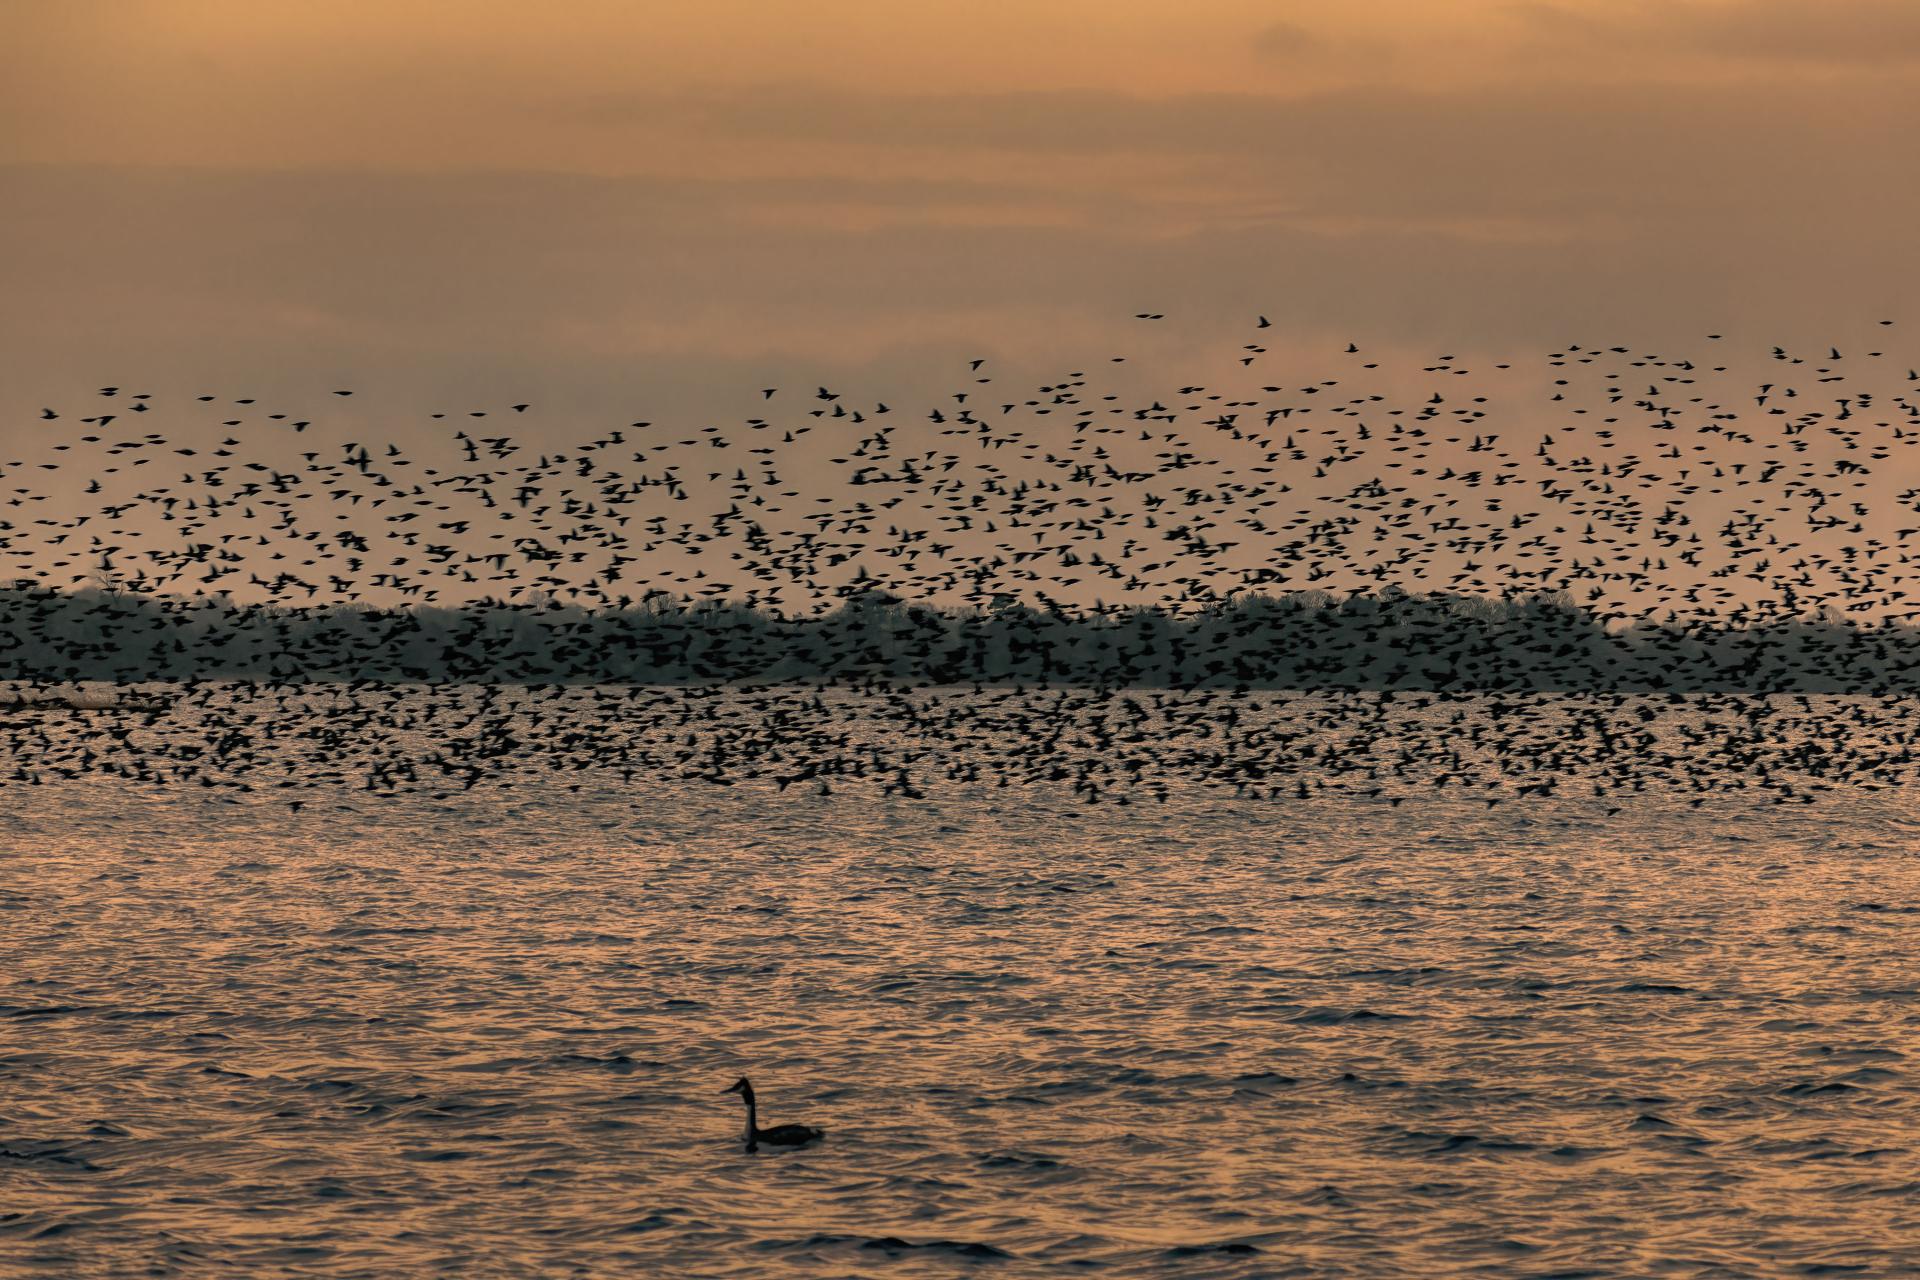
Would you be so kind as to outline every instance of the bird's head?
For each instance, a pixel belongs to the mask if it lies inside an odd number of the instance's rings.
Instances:
[[[722,1093],[738,1093],[745,1099],[751,1101],[753,1097],[753,1089],[748,1079],[743,1076],[726,1089]]]

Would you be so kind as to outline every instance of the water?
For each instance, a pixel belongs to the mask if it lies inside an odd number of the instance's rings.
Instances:
[[[1911,1276],[1920,1266],[1920,1105],[1913,1070],[1920,1002],[1920,809],[1906,790],[1841,787],[1808,805],[1666,781],[1598,796],[1576,785],[1490,807],[1479,789],[1367,780],[1257,799],[1190,771],[1162,778],[1166,800],[1089,805],[1064,782],[1003,787],[943,778],[914,797],[846,784],[825,796],[742,769],[733,786],[545,764],[529,745],[511,781],[381,795],[345,765],[293,810],[276,784],[317,748],[286,718],[200,783],[133,781],[90,769],[7,786],[0,830],[0,1270],[8,1275],[1336,1276]],[[803,1152],[741,1151],[739,1102],[720,1090],[751,1074],[768,1123],[812,1122],[828,1137]],[[78,722],[46,713],[38,762],[72,759]],[[1702,713],[1682,706],[1631,720],[1682,742]],[[1554,709],[1527,731],[1552,741]]]

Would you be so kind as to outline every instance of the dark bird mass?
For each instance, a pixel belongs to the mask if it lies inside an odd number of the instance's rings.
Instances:
[[[1535,359],[1469,370],[1450,356],[1362,381],[1301,370],[1252,385],[1186,383],[1132,399],[1077,370],[1005,392],[969,358],[966,385],[908,409],[825,386],[780,417],[678,426],[637,419],[587,430],[576,444],[483,428],[485,406],[422,415],[474,424],[449,431],[363,416],[334,430],[315,404],[276,406],[208,391],[179,406],[117,384],[46,410],[38,448],[5,462],[0,547],[17,578],[0,596],[0,667],[15,689],[7,718],[9,786],[93,774],[217,790],[299,792],[348,779],[373,793],[507,787],[527,767],[919,797],[931,783],[1059,787],[1091,803],[1153,800],[1175,776],[1274,800],[1325,788],[1393,803],[1411,787],[1472,788],[1489,804],[1578,790],[1604,801],[1666,778],[1694,791],[1803,804],[1836,787],[1890,787],[1914,772],[1905,700],[1920,689],[1920,611],[1909,598],[1920,511],[1910,451],[1920,432],[1912,374],[1880,353],[1770,351],[1758,381],[1698,356],[1568,343]],[[1515,712],[1463,737],[1456,698],[1496,694]],[[1529,739],[1524,707],[1562,705],[1579,731],[1550,742]],[[285,724],[306,724],[307,758],[266,768],[260,749]],[[1698,719],[1679,741],[1642,727],[1663,701]],[[167,430],[116,430],[125,408],[151,413]],[[1828,732],[1837,694],[1857,732]],[[430,750],[400,747],[407,729],[429,729]]]

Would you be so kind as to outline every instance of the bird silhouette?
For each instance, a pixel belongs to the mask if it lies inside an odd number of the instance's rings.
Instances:
[[[754,1090],[749,1080],[743,1076],[722,1092],[736,1093],[741,1097],[747,1112],[744,1134],[745,1151],[755,1153],[761,1145],[786,1149],[793,1149],[811,1144],[824,1138],[824,1130],[802,1124],[790,1123],[768,1128],[759,1127],[757,1121],[757,1106]]]

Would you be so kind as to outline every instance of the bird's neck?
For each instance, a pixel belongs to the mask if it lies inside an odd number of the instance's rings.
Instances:
[[[757,1111],[756,1104],[753,1098],[749,1097],[745,1099],[747,1110],[747,1117],[745,1131],[745,1140],[750,1143],[755,1141],[757,1130]]]

